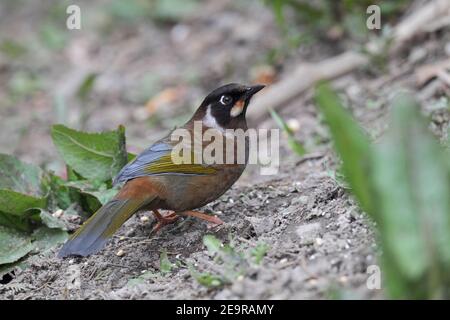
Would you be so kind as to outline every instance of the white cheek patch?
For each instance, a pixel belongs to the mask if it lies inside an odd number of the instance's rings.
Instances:
[[[216,129],[222,132],[223,132],[226,130],[218,124],[215,118],[211,113],[211,106],[208,106],[206,114],[203,119],[203,125],[207,127]]]
[[[243,111],[244,107],[244,102],[240,100],[235,103],[235,104],[232,108],[230,112],[231,117],[236,117],[240,115]]]

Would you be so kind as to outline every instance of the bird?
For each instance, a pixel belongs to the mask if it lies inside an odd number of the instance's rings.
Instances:
[[[88,256],[99,252],[118,229],[135,213],[142,210],[151,211],[157,222],[152,231],[157,232],[164,226],[174,222],[181,216],[192,216],[217,225],[224,223],[219,217],[193,210],[200,208],[222,196],[239,178],[246,167],[248,160],[248,138],[245,142],[245,160],[240,162],[235,160],[231,163],[217,163],[207,164],[202,162],[180,163],[174,160],[172,151],[178,142],[171,139],[171,135],[175,130],[182,129],[192,134],[196,123],[200,123],[202,132],[210,129],[228,139],[228,129],[238,129],[247,130],[246,112],[252,96],[264,88],[264,85],[246,85],[231,83],[219,87],[208,94],[189,120],[182,126],[175,129],[163,138],[157,141],[124,166],[113,180],[113,184],[121,187],[117,194],[92,215],[69,239],[58,252],[58,257],[63,258],[69,256]],[[167,210],[172,213],[163,215],[159,210]],[[234,149],[238,140],[233,139]]]

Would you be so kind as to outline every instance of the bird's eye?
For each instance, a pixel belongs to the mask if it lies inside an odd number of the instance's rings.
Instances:
[[[231,103],[232,99],[230,96],[226,95],[222,95],[220,99],[220,103],[223,105],[229,105]]]

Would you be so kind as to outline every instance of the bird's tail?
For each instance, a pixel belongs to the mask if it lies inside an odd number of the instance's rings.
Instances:
[[[126,199],[118,199],[117,197],[104,205],[81,226],[64,245],[58,254],[58,257],[65,257],[71,255],[75,255],[86,256],[97,252],[102,249],[107,241],[123,223],[137,211],[155,199],[151,197],[144,200]]]

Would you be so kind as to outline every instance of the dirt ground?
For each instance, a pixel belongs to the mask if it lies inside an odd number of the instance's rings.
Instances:
[[[218,215],[226,224],[213,228],[193,218],[183,219],[150,237],[154,220],[149,212],[142,212],[134,216],[123,226],[104,250],[94,256],[61,260],[55,257],[58,248],[27,258],[28,267],[16,273],[12,281],[0,287],[0,298],[7,299],[248,299],[383,298],[383,291],[367,289],[367,267],[378,263],[379,254],[373,224],[357,206],[336,174],[338,161],[332,150],[326,129],[314,106],[310,91],[281,110],[281,116],[298,122],[297,138],[304,143],[309,152],[303,157],[295,156],[282,138],[282,162],[279,175],[260,177],[258,168],[250,167],[232,189],[219,199],[202,209]],[[280,37],[271,13],[258,1],[237,5],[227,1],[211,1],[202,11],[175,24],[165,25],[142,24],[113,29],[107,36],[98,33],[83,33],[71,37],[65,51],[41,53],[45,58],[38,68],[30,57],[23,62],[28,68],[39,70],[45,80],[42,89],[26,99],[0,109],[2,120],[0,150],[58,171],[63,169],[49,137],[49,124],[60,121],[54,111],[55,93],[63,92],[68,107],[66,123],[76,125],[85,107],[73,97],[76,85],[87,72],[98,72],[99,76],[88,103],[88,115],[83,129],[92,130],[112,129],[121,123],[127,127],[128,144],[132,150],[141,150],[189,115],[207,91],[225,82],[251,82],[255,71],[266,65],[265,58],[272,48],[280,46]],[[407,53],[387,61],[385,69],[367,68],[337,79],[334,83],[354,115],[375,140],[385,131],[390,98],[399,89],[412,89],[423,105],[423,112],[430,116],[430,128],[442,139],[447,139],[448,109],[440,106],[441,97],[448,93],[444,86],[434,81],[418,91],[413,73],[418,66],[450,57],[450,34],[442,33],[420,39]],[[216,288],[201,286],[186,266],[191,263],[200,272],[214,272],[218,267],[201,241],[206,234],[212,234],[226,243],[231,239],[239,249],[253,248],[260,243],[268,244],[267,252],[260,265],[252,265],[232,283]],[[300,61],[319,61],[340,52],[351,45],[343,43],[316,42],[282,59],[276,66],[276,76],[282,78]],[[26,27],[16,24],[32,10],[24,7],[7,16],[1,10],[0,30],[12,30],[29,37],[34,23],[39,23],[39,16]],[[144,106],[147,100],[168,87],[179,88],[180,97],[147,116]],[[5,83],[19,67],[0,59],[0,83]],[[160,251],[167,250],[169,260],[178,266],[167,274],[160,273]],[[261,127],[276,127],[268,116],[262,123],[251,125]],[[149,82],[152,92],[144,85]]]

